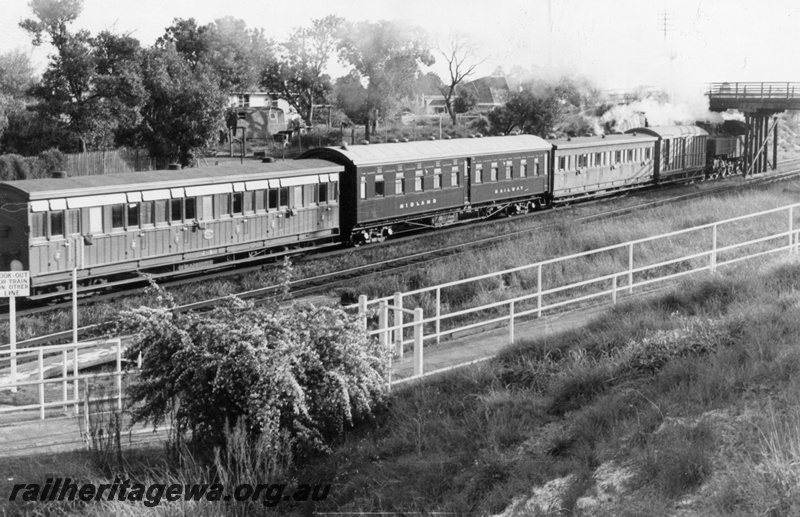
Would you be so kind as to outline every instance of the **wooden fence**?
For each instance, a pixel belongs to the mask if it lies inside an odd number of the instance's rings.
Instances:
[[[70,176],[83,176],[165,169],[168,165],[167,160],[151,157],[147,151],[142,149],[118,149],[116,150],[105,150],[66,155],[67,160],[66,169]]]

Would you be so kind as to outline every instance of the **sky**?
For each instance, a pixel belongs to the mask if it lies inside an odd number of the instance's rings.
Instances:
[[[310,20],[334,13],[351,21],[393,19],[426,28],[434,37],[445,37],[454,30],[470,36],[484,60],[475,77],[491,74],[498,66],[508,71],[517,65],[537,71],[585,75],[604,88],[630,89],[640,85],[658,86],[675,95],[693,95],[711,81],[800,81],[800,59],[795,58],[800,44],[800,2],[796,0],[453,0],[233,0],[84,0],[84,10],[73,26],[95,33],[107,29],[130,34],[149,46],[175,18],[194,18],[203,24],[228,15],[244,19],[250,27],[263,27],[267,35],[279,41],[286,37],[293,27],[307,25]],[[31,47],[29,36],[16,25],[30,14],[27,0],[0,0],[0,53],[19,48],[30,53],[41,71],[51,49]],[[346,68],[334,63],[329,72],[334,77],[345,74]],[[444,77],[441,59],[431,69]],[[667,33],[665,38],[663,18],[666,11]]]

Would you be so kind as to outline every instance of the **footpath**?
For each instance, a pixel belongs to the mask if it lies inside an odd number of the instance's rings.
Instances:
[[[407,351],[404,358],[393,363],[392,372],[393,390],[411,382],[421,382],[444,371],[463,365],[490,359],[508,344],[508,330],[506,326],[495,329],[467,334],[437,345],[427,345],[424,349],[424,376],[413,379],[413,351]],[[89,441],[82,433],[82,426],[77,416],[54,416],[43,420],[31,420],[9,423],[0,423],[0,458],[32,456],[87,448]],[[555,314],[538,319],[526,319],[515,324],[515,336],[517,340],[542,338],[582,326],[611,307],[607,302],[597,305]],[[121,441],[123,448],[147,443],[157,446],[167,438],[167,430],[162,428],[155,432],[151,429],[140,425],[122,432]]]

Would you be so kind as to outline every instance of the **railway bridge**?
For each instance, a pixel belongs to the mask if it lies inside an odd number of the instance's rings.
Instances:
[[[734,109],[744,113],[747,127],[744,145],[744,165],[745,175],[767,171],[768,167],[777,168],[778,131],[777,114],[789,110],[800,110],[800,82],[723,82],[711,84],[707,94],[709,98],[709,110],[718,112]],[[770,139],[773,159],[769,160]]]

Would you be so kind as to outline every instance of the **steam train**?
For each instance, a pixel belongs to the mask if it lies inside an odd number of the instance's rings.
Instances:
[[[186,270],[202,271],[284,254],[304,248],[380,242],[397,232],[418,228],[435,228],[475,219],[514,214],[631,189],[714,176],[720,172],[712,167],[723,157],[710,149],[724,150],[728,160],[731,146],[721,145],[698,126],[668,126],[631,129],[626,134],[547,140],[531,135],[518,135],[315,148],[290,161],[237,163],[189,169],[19,181],[0,183],[0,270],[29,270],[35,294],[66,288],[75,268],[81,286],[132,281],[140,271],[163,276]]]

